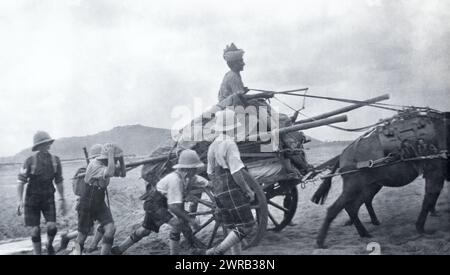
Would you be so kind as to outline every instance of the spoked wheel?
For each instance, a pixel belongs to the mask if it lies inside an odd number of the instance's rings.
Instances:
[[[210,248],[221,242],[225,237],[228,232],[226,228],[223,225],[218,214],[217,207],[213,193],[210,189],[203,189],[203,194],[201,199],[194,199],[199,205],[197,212],[190,213],[191,216],[196,216],[199,221],[200,219],[200,227],[194,231],[194,235],[201,243],[205,248]],[[267,203],[265,194],[260,185],[253,180],[247,179],[247,182],[252,190],[255,192],[255,200],[252,202],[251,207],[256,224],[251,234],[244,239],[243,246],[244,249],[258,244],[262,238],[266,230],[268,219]]]
[[[282,181],[269,187],[265,190],[267,199],[268,209],[268,213],[269,221],[268,230],[272,230],[276,232],[280,231],[288,225],[289,225],[293,218],[296,212],[298,200],[298,192],[296,182],[292,181]]]

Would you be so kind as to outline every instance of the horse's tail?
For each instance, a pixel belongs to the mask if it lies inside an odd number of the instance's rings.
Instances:
[[[332,178],[333,177],[327,177],[329,178],[325,178],[319,187],[314,194],[311,200],[313,203],[318,204],[324,204],[325,201],[331,188]],[[331,174],[335,173],[338,168],[340,163],[338,158],[336,162],[334,165],[332,170],[330,174]]]

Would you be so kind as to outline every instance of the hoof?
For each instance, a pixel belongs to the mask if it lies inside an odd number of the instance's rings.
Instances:
[[[438,213],[440,212],[435,211],[433,212],[431,212],[430,215],[432,217],[439,217],[442,216]]]
[[[432,235],[436,233],[436,230],[424,230],[422,234],[428,235]]]
[[[323,241],[317,241],[316,246],[317,249],[326,249],[327,247],[327,245],[326,247]]]
[[[380,221],[376,220],[371,222],[373,223],[372,224],[376,226],[380,225],[381,224]]]
[[[344,226],[349,226],[353,225],[353,224],[352,220],[348,220],[348,221],[344,223]]]
[[[416,231],[421,235],[425,234],[425,231],[424,227],[416,225]]]

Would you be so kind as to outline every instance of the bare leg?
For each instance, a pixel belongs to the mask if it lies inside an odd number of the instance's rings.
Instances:
[[[146,236],[148,236],[151,232],[151,231],[141,226],[136,230],[126,239],[118,246],[116,246],[112,248],[112,253],[117,255],[121,255],[122,254],[129,248]]]
[[[114,239],[115,231],[115,227],[114,223],[110,223],[103,226],[105,232],[103,236],[103,239],[101,251],[101,255],[108,255],[110,254]]]
[[[102,239],[104,235],[105,232],[103,227],[102,225],[98,225],[97,230],[95,230],[95,233],[92,241],[89,246],[86,250],[86,252],[90,253],[98,249],[98,245]]]
[[[75,248],[74,253],[76,255],[82,255],[84,247],[84,246],[87,236],[88,235],[81,232],[78,232],[77,240],[75,244]]]
[[[58,252],[62,250],[66,249],[70,241],[71,240],[76,239],[78,235],[78,231],[71,231],[73,232],[68,232],[61,234],[60,247],[59,245]]]

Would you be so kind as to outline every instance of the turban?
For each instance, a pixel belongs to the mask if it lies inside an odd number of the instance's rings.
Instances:
[[[231,43],[231,45],[225,47],[223,57],[227,62],[230,62],[238,60],[243,58],[243,54],[245,53],[242,49],[238,49],[234,44],[235,43]]]

